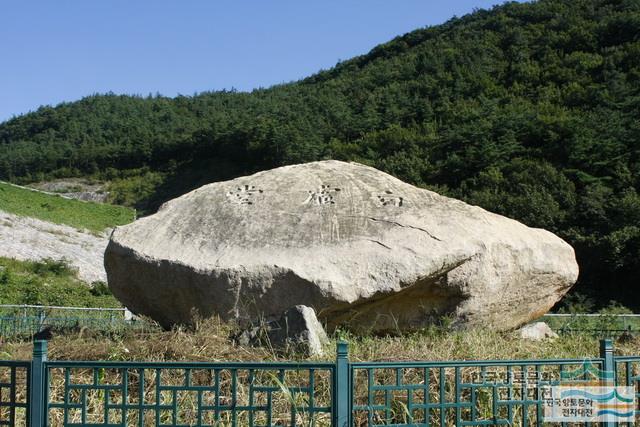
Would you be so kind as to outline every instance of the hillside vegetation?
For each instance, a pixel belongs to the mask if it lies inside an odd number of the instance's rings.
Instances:
[[[359,161],[381,169],[407,181],[557,233],[575,246],[581,268],[579,290],[594,295],[605,305],[612,298],[640,308],[637,278],[640,273],[640,6],[639,0],[543,0],[533,3],[509,3],[488,11],[482,10],[435,27],[414,31],[301,81],[246,93],[223,91],[178,98],[96,95],[17,117],[0,125],[0,177],[22,183],[50,177],[93,176],[111,181],[112,200],[151,212],[162,202],[206,182],[225,179],[276,166],[327,158]]]
[[[74,200],[55,195],[19,187],[6,183],[0,182],[0,210],[17,215],[31,217],[50,222],[68,225],[81,229],[85,229],[99,233],[108,228],[129,223],[135,219],[135,211],[127,207]]]
[[[21,304],[90,307],[121,307],[120,303],[113,297],[104,283],[96,283],[91,287],[77,279],[76,272],[64,262],[51,260],[35,261],[19,261],[0,256],[0,304]]]

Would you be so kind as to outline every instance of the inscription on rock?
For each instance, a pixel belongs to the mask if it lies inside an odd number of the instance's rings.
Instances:
[[[307,204],[326,205],[335,204],[335,197],[337,193],[341,191],[341,189],[326,184],[322,184],[317,190],[309,190],[308,195],[304,203]]]
[[[255,200],[255,196],[263,193],[263,190],[256,187],[257,186],[251,185],[246,184],[226,193],[229,200],[235,203],[245,205],[252,205]]]
[[[377,196],[378,201],[381,206],[387,206],[402,207],[404,202],[404,198],[400,196],[394,195],[391,190],[387,190],[384,194]]]

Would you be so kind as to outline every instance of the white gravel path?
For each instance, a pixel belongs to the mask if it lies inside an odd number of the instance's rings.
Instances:
[[[55,224],[32,218],[17,216],[0,210],[0,256],[24,260],[40,260],[48,258],[59,260],[65,259],[72,266],[78,269],[80,279],[89,283],[96,281],[107,281],[103,263],[104,252],[108,242],[111,230],[107,231],[101,236],[81,231],[69,226]]]

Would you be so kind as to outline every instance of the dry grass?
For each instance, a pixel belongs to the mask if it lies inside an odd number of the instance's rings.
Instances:
[[[327,345],[324,357],[316,357],[308,360],[334,361],[336,339],[344,339],[350,343],[350,357],[352,361],[396,361],[489,360],[598,357],[599,340],[584,333],[538,342],[523,340],[514,332],[496,332],[484,329],[464,331],[449,331],[433,328],[400,336],[374,336],[358,337],[345,332],[338,331]],[[177,328],[171,331],[154,330],[150,331],[132,331],[110,336],[84,330],[77,333],[54,337],[49,344],[49,359],[54,360],[160,361],[271,361],[304,360],[303,355],[292,353],[278,353],[268,348],[244,347],[235,344],[228,338],[235,332],[235,328],[214,318],[199,323],[194,330]],[[30,360],[32,344],[26,341],[0,343],[0,358],[12,360]],[[616,355],[640,355],[640,338],[626,343],[616,343]]]

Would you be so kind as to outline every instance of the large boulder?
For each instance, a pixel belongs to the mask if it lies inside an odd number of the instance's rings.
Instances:
[[[373,331],[395,331],[421,327],[447,314],[460,326],[486,325],[504,331],[538,318],[557,302],[577,279],[578,268],[572,247],[549,231],[530,228],[516,221],[406,183],[373,168],[355,163],[323,161],[270,170],[228,181],[209,184],[164,204],[157,213],[114,230],[104,257],[109,285],[117,298],[132,311],[152,317],[167,327],[177,323],[190,323],[195,312],[202,316],[218,315],[224,319],[245,319],[276,315],[295,305],[313,306],[321,320],[330,327],[342,325]]]

